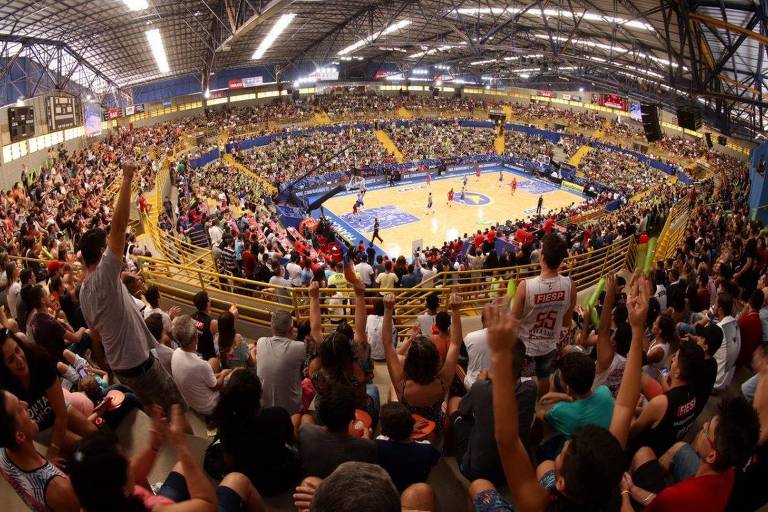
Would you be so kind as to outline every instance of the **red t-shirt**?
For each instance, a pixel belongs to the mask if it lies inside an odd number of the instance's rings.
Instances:
[[[666,488],[653,500],[645,510],[647,512],[680,512],[685,511],[708,512],[723,512],[728,504],[733,488],[735,477],[735,473],[732,468],[721,474],[707,475],[688,479]]]
[[[484,236],[481,234],[477,234],[474,239],[474,244],[476,248],[481,248],[483,244],[484,240]]]
[[[491,229],[487,234],[487,241],[491,244],[495,243],[496,235],[496,231],[493,229]]]
[[[738,326],[740,331],[741,341],[740,351],[737,360],[736,365],[746,365],[751,362],[754,351],[761,342],[762,338],[762,324],[757,312],[752,311],[742,315],[738,318]]]
[[[549,234],[552,232],[554,225],[554,221],[552,217],[548,217],[545,221],[543,229],[544,229],[545,234]]]

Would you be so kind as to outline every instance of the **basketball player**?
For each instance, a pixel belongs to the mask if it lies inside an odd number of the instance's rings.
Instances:
[[[475,169],[476,181],[480,181],[481,172],[479,164],[477,164]]]
[[[380,226],[378,218],[376,217],[374,221],[373,232],[373,234],[371,238],[371,243],[373,243],[373,241],[377,239],[381,242],[383,243],[383,239],[381,238],[379,234],[379,230]]]
[[[498,188],[501,188],[503,185],[504,178],[503,177],[503,173],[500,169],[498,179]]]
[[[513,179],[511,183],[510,182],[511,191],[511,195],[514,196],[518,185],[516,178],[516,177],[513,176]]]
[[[447,202],[446,204],[450,207],[451,207],[454,200],[454,193],[453,188],[451,188],[448,193],[447,196]]]
[[[434,213],[433,206],[433,200],[431,190],[428,195],[428,198],[426,211],[426,215],[431,215],[429,214]]]
[[[543,197],[544,196],[540,195],[537,202],[537,207],[536,214],[539,215],[541,214],[543,203]]]
[[[428,187],[431,188],[431,184],[432,178],[431,173],[427,173],[426,178],[426,182]]]
[[[358,201],[355,201],[355,202],[353,205],[352,213],[353,215],[357,215],[358,213]]]
[[[572,314],[576,301],[577,290],[571,279],[559,274],[559,268],[567,254],[567,243],[559,234],[551,233],[543,237],[540,261],[541,272],[539,276],[521,281],[517,288],[512,307],[513,314],[521,320],[519,334],[520,339],[525,345],[528,365],[526,369],[529,376],[533,371],[537,377],[540,397],[548,390],[548,379],[556,359],[558,344],[566,335],[571,324]]]
[[[462,203],[462,204],[466,205],[465,198],[466,200],[466,187],[462,187],[461,193],[460,195],[460,199]]]
[[[364,191],[360,191],[357,195],[357,200],[356,202],[361,209],[364,205]]]

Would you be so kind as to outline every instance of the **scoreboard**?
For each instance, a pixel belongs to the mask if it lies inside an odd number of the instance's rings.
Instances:
[[[48,126],[50,131],[57,131],[74,127],[80,124],[81,115],[79,111],[80,103],[77,98],[68,96],[49,96],[46,100]]]
[[[24,107],[8,107],[8,121],[10,133],[10,138],[12,143],[27,139],[35,135],[34,116],[34,111],[33,107],[26,106]]]

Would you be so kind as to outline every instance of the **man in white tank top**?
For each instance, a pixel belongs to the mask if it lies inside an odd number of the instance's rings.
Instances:
[[[570,327],[577,291],[570,278],[559,274],[558,269],[567,255],[567,243],[559,234],[551,233],[543,237],[540,262],[541,272],[539,276],[519,282],[512,307],[513,314],[520,320],[519,336],[526,348],[526,355],[535,365],[535,373],[539,380],[539,390],[544,391],[543,386],[552,370],[552,366],[556,356],[557,345],[561,337],[561,331]]]

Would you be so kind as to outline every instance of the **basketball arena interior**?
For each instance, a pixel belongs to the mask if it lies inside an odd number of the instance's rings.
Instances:
[[[766,179],[768,4],[743,0],[573,1],[335,0],[11,0],[0,3],[0,143],[0,511],[442,511],[768,511],[768,186]]]

